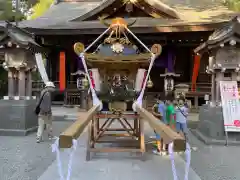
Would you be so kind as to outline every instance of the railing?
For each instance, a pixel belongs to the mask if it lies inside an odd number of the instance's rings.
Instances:
[[[35,91],[41,91],[45,86],[43,81],[32,81],[32,90]],[[53,82],[57,89],[59,88],[59,81],[55,81]]]
[[[81,106],[82,102],[82,96],[81,91],[76,88],[76,82],[74,81],[68,81],[66,87],[66,88],[63,94],[63,105],[66,106],[70,107],[75,106]],[[38,97],[39,96],[41,91],[44,87],[45,86],[43,81],[33,81],[32,83],[32,87],[33,95]],[[59,91],[59,81],[54,81],[54,85],[56,86],[57,95]],[[54,101],[56,98],[53,97]],[[60,95],[62,96],[61,93]]]
[[[32,87],[33,91],[41,91],[44,87],[44,82],[42,81],[33,81],[32,83]],[[69,89],[76,89],[76,81],[67,81],[66,88]],[[59,81],[53,81],[54,85],[55,85],[57,90],[59,90]]]
[[[78,106],[84,109],[88,108],[87,107],[87,95],[86,91],[81,91],[77,89],[67,89],[64,94],[64,106]]]
[[[86,106],[81,103],[85,104],[88,102],[83,102],[88,100],[84,99],[81,98],[85,98],[81,96],[87,96],[83,94],[82,95],[81,91],[76,88],[76,82],[74,81],[68,81],[67,83],[67,87],[64,93],[63,98],[64,98],[63,103],[64,105],[69,107],[74,106],[81,106],[81,105],[85,107]],[[189,93],[187,93],[187,97],[198,96],[203,96],[206,94],[210,94],[211,90],[211,83],[197,83],[196,86],[196,91],[191,91],[191,83],[187,82],[189,83],[180,83],[189,85]],[[40,95],[40,91],[44,88],[44,83],[41,81],[34,81],[32,84],[33,90],[33,94],[34,96],[38,96]],[[148,110],[148,106],[151,107],[154,99],[154,96],[160,92],[146,92],[147,108]],[[59,90],[59,81],[54,81],[57,91]],[[178,82],[175,83],[178,84]]]

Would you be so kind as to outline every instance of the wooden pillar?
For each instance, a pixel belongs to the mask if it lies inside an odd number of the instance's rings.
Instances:
[[[9,97],[13,97],[14,95],[14,87],[15,89],[14,84],[14,76],[12,71],[10,69],[8,72],[8,95]]]
[[[19,87],[18,86],[19,82],[18,78],[19,76],[19,72],[17,71],[15,71],[13,75],[13,79],[14,83],[13,82],[14,86],[14,89],[13,87],[14,91],[14,96],[18,96],[18,91]]]
[[[215,92],[216,83],[215,79],[215,75],[214,71],[211,75],[211,102],[215,104],[215,99],[216,101],[215,96],[216,98],[215,94],[216,90]]]
[[[28,71],[27,74],[26,89],[26,96],[32,97],[32,72],[30,71]]]
[[[223,74],[218,72],[216,75],[216,82],[215,80],[216,86],[216,103],[218,104],[220,101],[220,82],[223,78]]]
[[[75,64],[74,63],[70,63],[70,73],[67,74],[70,74],[70,81],[71,83],[69,84],[72,84],[74,80],[74,78],[71,74],[72,72],[73,74],[75,70],[74,66]]]
[[[26,74],[24,70],[20,70],[19,73],[19,77],[18,88],[18,92],[20,97],[23,96],[27,95],[26,94]]]
[[[198,96],[195,96],[194,99],[194,105],[195,109],[198,109],[199,105],[198,100]]]
[[[81,99],[80,102],[81,100],[80,104],[81,102],[80,107],[85,110],[87,109],[87,90],[83,89],[79,92],[81,92],[80,98]]]

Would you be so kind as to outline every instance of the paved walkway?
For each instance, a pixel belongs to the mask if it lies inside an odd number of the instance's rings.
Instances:
[[[169,180],[173,179],[172,174],[170,161],[169,157],[162,157],[151,154],[147,154],[146,162],[139,160],[136,156],[134,157],[127,153],[97,154],[95,157],[94,155],[92,160],[88,162],[85,161],[86,151],[85,145],[86,143],[86,136],[84,136],[79,139],[78,144],[78,148],[74,156],[73,166],[72,171],[72,176],[71,180],[77,180],[81,179],[85,180],[89,179],[96,180],[144,180],[148,179],[151,180]],[[44,173],[38,180],[59,180],[58,172],[57,167],[57,163],[56,159],[53,163]],[[175,160],[176,166],[178,170],[180,179],[183,179],[184,174],[185,162],[180,156],[176,155]],[[69,157],[68,152],[61,152],[62,160],[64,162],[64,166],[65,172],[67,168],[67,164]],[[189,174],[189,180],[201,180],[200,178],[191,168]]]
[[[90,162],[85,162],[86,133],[77,141],[79,142],[77,151],[74,157],[72,176],[71,180],[77,180],[81,179],[85,180],[89,179],[93,180],[97,179],[126,180],[149,180],[173,180],[169,158],[156,156],[151,153],[147,154],[147,160],[143,162],[127,153],[125,154],[118,153],[106,154],[97,154]],[[55,154],[51,152],[51,141],[46,141],[39,144],[36,144],[35,133],[25,137],[14,137],[0,136],[0,180],[60,180],[58,175],[56,158]],[[197,150],[192,151],[191,166],[189,177],[189,180],[239,180],[240,178],[239,164],[237,159],[240,159],[239,148],[231,146],[227,147],[217,146],[207,146],[190,134],[190,143],[192,147],[197,147]],[[70,121],[54,121],[53,125],[54,135],[58,136],[65,129],[73,122]],[[178,171],[181,177],[183,174],[184,167],[185,165],[184,158],[182,155],[175,158]],[[66,110],[57,108],[56,112],[64,114],[73,113],[73,109]],[[65,151],[62,155],[62,159],[65,163],[64,169],[66,170],[66,163],[68,159],[68,156]],[[147,137],[153,134],[153,132],[147,125],[145,131]],[[182,180],[183,178],[178,179]]]
[[[146,154],[146,161],[141,161],[138,157],[134,156],[129,153],[100,153],[93,157],[91,161],[87,162],[85,161],[86,153],[86,140],[87,138],[85,133],[78,141],[78,147],[75,153],[72,171],[72,176],[71,180],[84,179],[115,180],[147,180],[145,179],[158,180],[161,176],[161,180],[169,180],[173,179],[172,174],[171,165],[169,157],[162,157],[154,155],[151,152]],[[38,180],[49,180],[47,179],[55,180],[59,180],[57,161],[55,160],[52,164],[43,174]],[[74,116],[81,115],[81,113],[77,113],[77,109],[73,109],[61,108],[58,107],[53,109],[54,114],[69,116]],[[176,154],[175,161],[178,171],[182,180],[184,175],[185,162],[182,157]],[[62,160],[64,163],[63,167],[66,172],[67,166],[69,155],[67,152],[61,152]],[[191,180],[201,180],[199,176],[190,167],[189,178]],[[145,126],[145,131],[147,136],[152,134],[153,132],[149,126]],[[197,114],[191,114],[189,119],[192,121],[197,121]]]
[[[173,180],[171,175],[169,159],[156,156],[152,154],[148,154],[147,161],[143,162],[137,159],[133,159],[127,153],[125,156],[113,153],[113,154],[95,157],[89,162],[85,162],[85,141],[86,137],[82,136],[79,140],[79,146],[73,162],[75,166],[73,169],[73,177],[69,180],[83,179],[81,180],[110,179],[112,180],[117,179],[132,180],[136,179],[153,180],[157,179],[160,180]],[[36,144],[35,133],[25,137],[14,137],[0,136],[0,180],[49,180],[50,178],[53,180],[60,180],[58,176],[56,164],[56,156],[51,151],[51,141],[46,141],[39,144]],[[197,147],[197,151],[192,151],[191,166],[190,176],[193,178],[188,180],[195,180],[194,177],[202,180],[240,180],[239,162],[236,160],[240,159],[239,148],[231,146],[227,147],[217,146],[207,146],[190,134],[190,142],[193,147]],[[58,136],[61,132],[69,126],[73,122],[55,121],[53,125],[54,135]],[[184,161],[182,156],[177,156],[176,158],[178,171],[179,173],[183,172]],[[151,129],[146,129],[147,137],[153,134]],[[66,154],[63,154],[63,160],[68,158]],[[66,164],[64,168],[66,169]]]
[[[52,108],[53,114],[55,116],[64,116],[69,120],[73,120],[77,119],[77,118],[81,113],[85,113],[83,112],[79,112],[78,108],[69,108],[57,106],[56,106]],[[197,122],[198,120],[198,113],[190,113],[188,117],[188,120],[192,122]]]

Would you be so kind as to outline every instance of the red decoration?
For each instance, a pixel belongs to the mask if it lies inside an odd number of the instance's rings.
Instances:
[[[240,127],[240,120],[234,120],[234,124],[236,127]]]
[[[191,86],[192,91],[196,91],[196,83],[199,72],[200,64],[200,59],[201,59],[200,55],[195,55],[194,60],[194,64],[192,78],[192,88]]]
[[[64,91],[66,87],[66,74],[65,59],[65,52],[60,52],[59,63],[59,89],[60,91]]]
[[[90,73],[89,73],[91,81],[93,88],[95,88],[95,83],[93,78],[93,74],[91,70]]]

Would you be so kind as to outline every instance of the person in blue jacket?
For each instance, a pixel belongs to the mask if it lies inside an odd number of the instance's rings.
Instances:
[[[155,103],[155,108],[157,108],[158,115],[159,113],[160,115],[160,120],[165,123],[166,123],[166,106],[164,102],[162,97],[160,96],[158,96],[157,101],[156,105]],[[162,140],[160,134],[156,133],[156,132],[155,130],[156,138],[156,146],[157,148],[152,152],[156,154],[161,154],[162,148],[163,150],[163,145]]]

